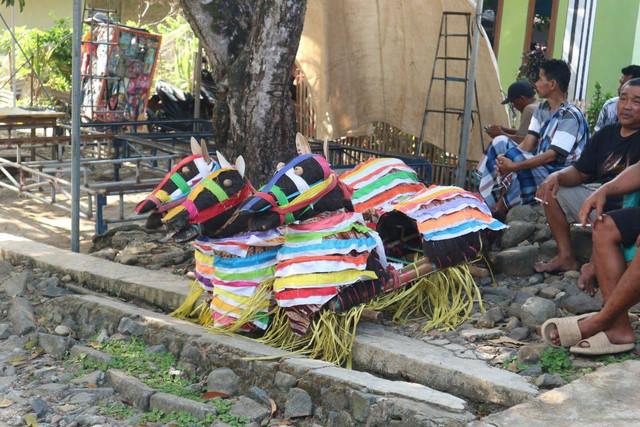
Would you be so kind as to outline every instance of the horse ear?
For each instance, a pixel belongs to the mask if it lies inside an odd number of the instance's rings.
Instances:
[[[218,162],[221,168],[231,168],[233,167],[227,159],[218,151],[216,151],[217,159],[218,157]]]
[[[211,159],[208,152],[205,140],[203,139],[201,139],[201,143],[200,148],[201,146],[202,154],[203,158],[207,165],[211,163]]]
[[[323,144],[323,153],[326,160],[329,161],[330,157],[329,143],[329,139],[328,135],[326,135]]]
[[[246,168],[245,162],[242,156],[238,156],[236,159],[236,168],[242,177],[246,176],[245,175],[245,166]]]
[[[190,142],[193,155],[202,155],[201,148],[197,141],[194,137],[191,137]]]
[[[296,135],[296,142],[295,140],[297,155],[311,154],[311,150],[307,139],[302,134],[298,132]]]

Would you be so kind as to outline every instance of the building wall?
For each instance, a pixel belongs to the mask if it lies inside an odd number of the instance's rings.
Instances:
[[[638,38],[637,34],[640,3],[640,0],[598,0],[597,6],[589,72],[587,99],[590,99],[593,95],[595,83],[599,82],[602,86],[604,92],[616,93],[620,74],[620,69],[640,59],[638,52],[640,46],[637,42]]]
[[[20,11],[19,6],[15,6],[15,27],[25,26],[29,28],[49,28],[53,25],[54,21],[51,15],[52,11],[55,15],[56,19],[60,19],[72,16],[73,10],[73,1],[69,0],[27,0],[22,13]],[[0,12],[11,27],[12,21],[12,8],[0,7]]]
[[[598,0],[596,14],[589,70],[587,99],[591,99],[595,89],[595,83],[599,82],[605,92],[616,93],[621,68],[632,63],[640,65],[640,0]],[[502,18],[498,62],[501,82],[504,90],[514,80],[521,62],[520,58],[523,50],[529,0],[505,0]],[[559,0],[553,54],[553,58],[562,58],[563,43],[569,2],[574,0]]]
[[[498,57],[498,62],[500,78],[502,86],[505,91],[508,87],[515,79],[522,61],[523,50],[528,7],[528,0],[504,0],[503,6]]]

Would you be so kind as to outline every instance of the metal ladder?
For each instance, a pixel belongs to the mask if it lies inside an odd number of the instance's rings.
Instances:
[[[419,140],[419,147],[418,154],[422,155],[424,136],[430,113],[443,114],[443,157],[444,161],[458,156],[447,151],[447,120],[450,115],[457,115],[456,121],[464,115],[464,95],[457,103],[452,103],[448,98],[448,88],[450,84],[462,84],[466,94],[469,78],[469,69],[472,37],[471,30],[471,14],[464,12],[443,12],[441,19],[438,41],[429,86]],[[432,93],[434,83],[443,84],[443,109],[430,108]],[[475,107],[472,111],[472,120],[476,116],[482,144],[484,149],[484,138],[479,108],[477,86],[474,82]],[[451,52],[449,38],[461,38],[466,40],[464,52]],[[453,62],[460,62],[464,62],[464,77],[450,75],[449,65]],[[449,32],[449,20],[464,20],[466,32]],[[444,75],[436,75],[437,66],[441,61],[443,65]],[[443,46],[443,54],[439,53]],[[462,133],[462,125],[459,132]]]
[[[124,110],[113,110],[109,108],[110,99],[109,95],[112,91],[106,89],[110,86],[117,84],[119,89],[122,84],[122,78],[110,76],[107,70],[94,70],[94,55],[100,52],[94,52],[95,49],[107,50],[101,54],[108,55],[111,47],[119,43],[112,41],[113,36],[113,32],[117,31],[117,23],[120,19],[122,7],[122,3],[115,0],[85,0],[83,11],[83,22],[90,24],[90,35],[88,40],[82,40],[82,45],[89,45],[88,50],[89,54],[88,61],[88,72],[82,74],[83,84],[83,90],[86,95],[84,88],[88,86],[90,95],[89,107],[90,113],[86,114],[91,121],[98,120],[102,117],[106,117],[106,113],[113,113],[124,112]],[[106,26],[107,32],[106,40],[100,40],[94,39],[95,29],[99,26]],[[94,99],[94,89],[95,80],[101,81],[100,84],[104,86],[100,92],[104,99]],[[92,17],[97,13],[103,13],[106,17],[106,23],[97,23]],[[118,3],[120,10],[117,10],[112,3]],[[103,110],[97,109],[102,100]],[[87,106],[86,101],[83,101],[83,107]],[[98,3],[102,7],[96,7]]]

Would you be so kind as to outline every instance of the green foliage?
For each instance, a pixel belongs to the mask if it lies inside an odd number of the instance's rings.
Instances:
[[[15,0],[0,0],[0,5],[4,5],[7,7],[13,6],[15,4]],[[21,12],[22,12],[24,8],[25,4],[25,0],[19,0],[20,13]]]
[[[594,133],[594,129],[600,112],[605,102],[614,96],[609,92],[602,94],[602,87],[600,83],[596,81],[595,86],[595,92],[590,104],[588,108],[586,109],[585,114],[588,124],[591,135]]]
[[[542,352],[541,356],[540,365],[542,370],[551,374],[560,373],[571,368],[572,362],[567,356],[566,350],[563,348],[554,348],[550,347]]]
[[[128,407],[121,402],[117,403],[112,403],[100,402],[98,405],[98,414],[109,416],[121,420],[129,418],[134,415],[135,411],[133,407]]]
[[[528,52],[523,53],[522,58],[525,62],[524,64],[520,66],[517,78],[519,80],[526,80],[533,84],[539,79],[539,72],[541,64],[547,59],[546,51],[546,47],[539,46]]]
[[[81,353],[75,360],[82,363],[82,367],[77,374],[79,376],[97,369],[104,371],[110,368],[118,369],[138,378],[148,385],[162,392],[168,393],[198,401],[202,401],[200,396],[202,391],[195,391],[187,390],[186,387],[194,383],[195,378],[190,378],[182,373],[182,367],[176,367],[175,357],[169,352],[152,354],[144,353],[147,346],[142,340],[134,338],[130,341],[107,341],[101,344],[99,350],[117,356],[107,363],[98,362]]]
[[[49,29],[28,29],[24,27],[16,28],[15,35],[26,56],[16,47],[16,66],[18,78],[24,78],[30,75],[31,71],[26,60],[31,61],[34,72],[38,74],[46,86],[63,91],[69,91],[71,87],[71,76],[72,44],[70,18],[58,19],[54,17],[54,25]],[[0,33],[0,52],[5,52],[8,64],[8,54],[11,50],[12,38],[10,31],[6,30]]]
[[[163,60],[159,61],[156,71],[156,78],[161,78],[183,90],[190,91],[193,83],[194,63],[194,58],[198,43],[197,39],[186,20],[180,14],[175,17],[167,16],[164,20],[157,24],[155,28],[149,29],[152,31],[163,36],[163,50],[165,53]],[[169,52],[165,51],[169,46]]]
[[[143,414],[138,424],[157,423],[169,424],[177,426],[188,426],[192,425],[203,426],[211,425],[216,420],[216,416],[212,414],[208,414],[204,420],[199,421],[198,418],[184,411],[166,413],[165,411],[155,408],[151,412]]]

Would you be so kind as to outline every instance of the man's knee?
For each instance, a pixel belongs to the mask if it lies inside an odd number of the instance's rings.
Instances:
[[[507,144],[509,140],[511,139],[504,135],[500,135],[493,138],[492,142],[492,146],[493,145]]]
[[[613,243],[618,244],[622,242],[622,238],[618,229],[615,223],[611,217],[604,215],[602,220],[595,222],[593,226],[592,235],[592,240],[594,245],[608,243]]]

